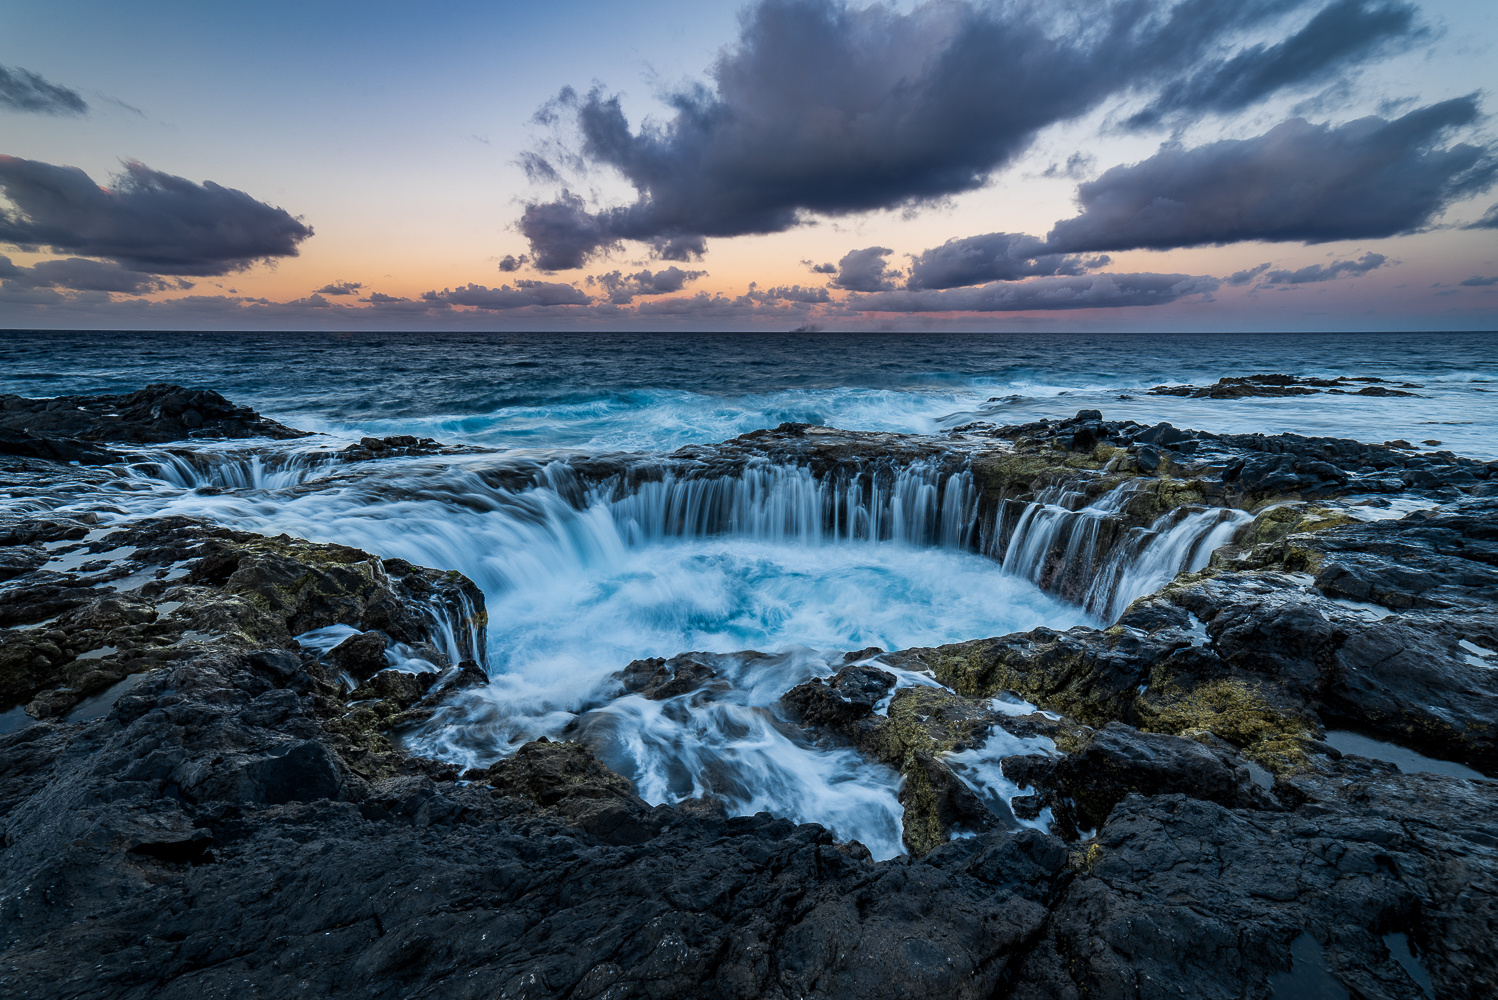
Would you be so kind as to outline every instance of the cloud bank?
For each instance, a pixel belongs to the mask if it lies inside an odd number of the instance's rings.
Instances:
[[[520,280],[513,286],[506,284],[497,289],[470,283],[459,288],[425,292],[421,300],[429,305],[466,306],[488,311],[503,311],[538,306],[587,305],[592,301],[585,293],[570,284],[532,280]]]
[[[1357,277],[1383,266],[1387,261],[1385,255],[1369,252],[1357,260],[1343,260],[1324,265],[1311,265],[1295,270],[1270,270],[1264,277],[1264,285],[1294,285],[1323,282],[1345,277]]]
[[[1349,67],[1423,36],[1425,32],[1417,25],[1415,7],[1404,3],[1361,0],[1337,0],[1317,12],[1303,29],[1277,44],[1252,45],[1232,57],[1170,82],[1146,108],[1130,117],[1127,124],[1135,128],[1148,127],[1166,120],[1205,111],[1226,112],[1241,110],[1285,88],[1325,82]]]
[[[635,296],[644,296],[668,294],[681,291],[687,283],[707,275],[706,271],[684,270],[673,265],[662,270],[653,272],[648,269],[632,274],[626,275],[617,270],[598,276],[589,278],[589,284],[601,285],[612,303],[621,305],[630,303]]]
[[[1219,141],[1191,149],[1168,147],[1141,163],[1115,167],[1077,189],[1082,214],[1056,224],[1045,242],[1057,252],[1117,251],[1137,248],[1168,249],[1253,240],[1320,242],[1387,237],[1417,231],[1455,201],[1490,187],[1498,175],[1498,160],[1489,149],[1466,143],[1440,145],[1451,129],[1475,123],[1480,114],[1474,95],[1422,107],[1392,121],[1371,116],[1336,127],[1293,118],[1252,139]]]
[[[533,180],[557,181],[567,160],[618,172],[636,189],[634,202],[595,211],[575,192],[525,206],[519,225],[541,270],[571,269],[624,240],[643,241],[665,260],[692,260],[704,251],[707,238],[784,231],[814,213],[834,215],[905,206],[972,190],[1029,146],[1040,129],[1084,114],[1111,97],[1152,91],[1155,116],[1239,107],[1278,91],[1330,75],[1416,29],[1406,4],[1339,0],[1320,8],[1309,24],[1280,42],[1241,47],[1235,41],[1248,31],[1271,32],[1288,16],[1320,6],[1308,0],[1201,0],[1031,4],[932,0],[904,13],[881,4],[857,10],[838,0],[762,0],[744,13],[740,37],[711,68],[710,82],[667,94],[675,116],[632,129],[618,97],[596,87],[583,96],[568,88],[537,116],[539,121],[576,132],[576,151],[560,157],[533,152],[523,161]]]
[[[243,192],[207,181],[199,184],[129,161],[110,189],[98,186],[82,169],[0,155],[0,189],[14,208],[0,211],[0,241],[27,249],[48,248],[54,252],[111,259],[125,269],[154,274],[216,276],[246,268],[261,259],[294,256],[300,243],[314,234],[312,229],[282,209],[260,202]]]
[[[1077,277],[1045,277],[1016,282],[996,282],[976,287],[939,290],[903,290],[856,297],[850,304],[859,311],[907,313],[942,312],[1017,312],[1132,307],[1168,304],[1190,295],[1209,294],[1221,285],[1217,279],[1207,276],[1143,273],[1108,273]]]
[[[1185,148],[1169,145],[1141,163],[1115,167],[1077,189],[1082,214],[1057,223],[1046,238],[1001,232],[952,240],[914,256],[906,287],[911,291],[953,288],[1034,277],[1084,275],[1107,265],[1111,259],[1101,251],[1166,250],[1249,241],[1314,243],[1395,236],[1420,231],[1456,201],[1488,188],[1498,179],[1498,158],[1492,150],[1468,143],[1446,143],[1452,130],[1475,123],[1480,116],[1475,97],[1467,96],[1417,109],[1395,120],[1369,116],[1337,127],[1293,118],[1256,137]],[[1266,283],[1299,284],[1366,272],[1384,263],[1382,255],[1370,254],[1359,260],[1270,273]],[[1228,285],[1246,285],[1270,270],[1270,264],[1231,274]]]
[[[69,258],[41,261],[30,267],[16,266],[8,257],[0,255],[0,278],[7,290],[44,288],[140,295],[170,288],[191,288],[191,283],[169,282],[149,275],[124,269],[115,264],[84,258]]]

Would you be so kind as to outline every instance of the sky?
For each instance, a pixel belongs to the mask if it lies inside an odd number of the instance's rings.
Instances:
[[[1045,3],[840,3],[833,0],[386,3],[0,2],[0,329],[616,330],[1498,330],[1498,4],[1483,0],[1055,0]]]

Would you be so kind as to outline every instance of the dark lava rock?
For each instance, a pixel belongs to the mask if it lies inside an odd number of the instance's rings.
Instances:
[[[1177,793],[1231,807],[1276,810],[1281,807],[1274,797],[1254,783],[1248,770],[1235,756],[1191,739],[1139,731],[1119,723],[1111,723],[1087,737],[1076,750],[1058,759],[1012,758],[1005,761],[1004,774],[1022,785],[1044,784],[1054,790],[1054,804],[1069,811],[1068,819],[1082,829],[1101,828],[1115,806],[1130,794],[1159,795]]]
[[[1250,397],[1280,397],[1321,393],[1344,394],[1351,392],[1358,395],[1377,396],[1415,397],[1419,394],[1402,390],[1421,387],[1411,383],[1395,383],[1403,388],[1393,388],[1382,379],[1372,377],[1323,379],[1274,374],[1264,374],[1241,377],[1224,377],[1212,386],[1157,386],[1148,390],[1148,394],[1217,399],[1230,399]]]
[[[306,436],[307,432],[291,429],[242,406],[236,406],[215,391],[159,383],[128,394],[62,396],[49,399],[33,399],[10,395],[0,396],[0,431],[21,436],[13,444],[9,436],[0,436],[0,451],[66,461],[110,461],[117,460],[99,448],[73,455],[37,454],[27,442],[40,441],[63,451],[87,447],[76,442],[161,443],[191,437],[222,438],[268,437],[282,439]]]
[[[544,739],[523,745],[516,754],[484,769],[466,772],[462,779],[489,786],[499,795],[512,797],[534,804],[607,844],[641,844],[660,832],[662,824],[649,805],[635,795],[631,782],[603,766],[586,746],[571,742],[553,743]]]
[[[808,725],[829,726],[842,731],[853,723],[869,716],[875,706],[895,686],[896,678],[886,671],[868,665],[851,665],[843,668],[828,681],[815,677],[782,695],[781,703],[798,718]]]
[[[465,579],[342,547],[235,532],[179,517],[139,523],[86,543],[91,524],[54,517],[0,524],[13,575],[0,593],[0,672],[7,709],[28,699],[32,722],[0,734],[0,996],[24,998],[405,997],[1046,998],[1269,998],[1296,954],[1356,997],[1418,997],[1421,989],[1384,941],[1404,934],[1438,996],[1474,1000],[1498,994],[1491,928],[1498,923],[1498,782],[1413,774],[1325,747],[1322,724],[1354,718],[1372,734],[1497,771],[1492,720],[1498,716],[1485,650],[1497,649],[1492,552],[1491,465],[1329,439],[1204,433],[1113,422],[1086,410],[1074,420],[971,430],[966,453],[944,438],[855,434],[802,425],[693,449],[679,460],[712,475],[780,454],[826,473],[874,476],[919,456],[949,475],[969,466],[991,524],[1000,504],[1081,475],[1089,497],[1138,474],[1135,455],[1155,448],[1163,476],[1143,479],[1122,523],[1135,528],[1183,505],[1291,498],[1301,505],[1254,521],[1234,554],[1135,603],[1116,629],[1045,630],[882,655],[886,665],[929,671],[956,690],[905,687],[891,695],[887,671],[854,665],[786,694],[786,713],[899,771],[909,855],[878,863],[822,828],[763,815],[731,817],[711,798],[653,808],[581,743],[529,743],[508,759],[471,773],[404,753],[390,734],[485,674],[474,660],[420,676],[376,668],[351,694],[291,637],[310,628],[344,625],[414,647],[431,640],[430,605],[455,624],[463,649],[483,649],[483,596]],[[996,726],[1054,741],[1056,755],[1009,757],[1004,772],[1032,792],[1013,801],[1020,818],[1101,825],[1075,844],[1033,829],[1007,830],[950,767],[950,755],[993,740]],[[630,664],[619,682],[656,698],[711,696],[726,670],[752,669],[760,653],[694,654]],[[1309,499],[1361,490],[1451,500],[1434,514],[1362,526],[1317,513]],[[84,573],[32,568],[31,546],[72,539],[111,567]],[[1010,689],[1067,718],[1001,716],[990,698]],[[115,699],[91,719],[68,709],[94,691]],[[1274,771],[1272,794],[1246,779],[1248,759]],[[1001,553],[1003,533],[976,542]]]
[[[386,653],[387,638],[378,631],[370,630],[349,637],[327,652],[324,658],[327,663],[359,680],[364,680],[387,667]]]

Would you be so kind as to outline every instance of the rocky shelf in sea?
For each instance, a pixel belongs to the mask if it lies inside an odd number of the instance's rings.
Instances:
[[[1160,385],[1147,390],[1148,394],[1213,399],[1234,399],[1252,397],[1282,397],[1320,394],[1418,398],[1421,394],[1407,390],[1424,388],[1416,383],[1392,382],[1375,376],[1322,378],[1276,374],[1259,374],[1240,377],[1224,377],[1211,386]]]
[[[568,458],[572,476],[626,494],[647,484],[719,484],[771,463],[871,492],[898,469],[921,468],[930,488],[965,505],[966,545],[1001,562],[1023,543],[1037,584],[1080,603],[1111,555],[1194,516],[1231,534],[1206,565],[1128,603],[1106,628],[1045,629],[918,649],[849,651],[834,673],[785,691],[778,710],[810,736],[900,771],[906,856],[875,863],[861,844],[766,814],[730,817],[712,796],[652,807],[579,740],[530,742],[495,765],[467,771],[404,751],[398,734],[483,678],[484,597],[467,578],[344,546],[258,535],[188,517],[125,518],[75,502],[138,448],[190,436],[242,438],[246,455],[298,433],[201,390],[155,385],[129,396],[4,401],[0,487],[14,496],[80,483],[69,512],[18,512],[0,529],[0,994],[18,997],[356,996],[361,997],[1287,997],[1327,977],[1350,998],[1487,997],[1498,994],[1498,606],[1498,466],[1441,452],[1290,435],[1222,435],[1104,420],[1096,411],[1018,426],[969,425],[940,436],[867,434],[794,424],[660,457]],[[686,653],[619,665],[618,688],[658,701],[700,694],[762,653]],[[1416,774],[1332,746],[1342,730],[1463,766]],[[1026,793],[996,804],[964,777],[964,763],[1042,739],[1052,750],[1004,754],[998,767]],[[370,439],[319,458],[335,470],[394,456],[453,454],[433,441]],[[536,469],[516,464],[487,474],[523,483]],[[1017,824],[1047,815],[1049,832]]]

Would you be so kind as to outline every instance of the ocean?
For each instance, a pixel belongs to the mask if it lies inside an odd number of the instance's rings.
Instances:
[[[1015,423],[1096,407],[1109,419],[1158,420],[1220,432],[1285,432],[1371,440],[1438,440],[1457,454],[1498,459],[1498,333],[1348,334],[628,334],[14,333],[0,334],[0,391],[29,395],[129,390],[157,380],[207,386],[295,427],[344,435],[406,433],[505,448],[653,451],[715,441],[787,420],[851,428],[929,433],[976,419]],[[1314,396],[1220,401],[1144,395],[1159,384],[1208,384],[1222,377],[1263,373],[1380,378],[1417,383],[1422,398]]]

